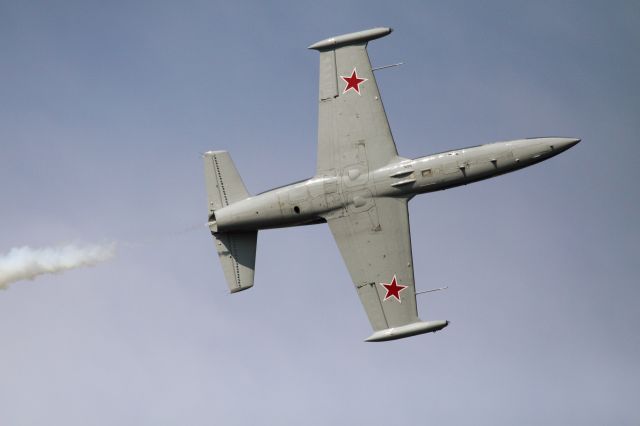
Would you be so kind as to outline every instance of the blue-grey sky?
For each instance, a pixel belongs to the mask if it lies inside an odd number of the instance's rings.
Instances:
[[[0,294],[0,425],[174,425],[333,424],[640,425],[640,285],[638,281],[640,112],[640,3],[634,1],[351,2],[77,1],[5,1],[0,1],[0,194],[2,198],[1,253],[22,245],[39,247],[71,242],[118,242],[117,258],[99,266],[18,283]],[[500,140],[553,135],[582,137],[583,142],[566,153],[523,171],[457,189],[414,198],[410,208],[417,288],[449,286],[449,290],[418,298],[421,318],[451,320],[444,332],[381,344],[363,343],[371,330],[327,225],[260,232],[254,289],[229,296],[211,237],[205,228],[206,204],[200,151],[229,149],[251,193],[313,175],[315,168],[318,54],[305,47],[325,37],[377,26],[392,26],[395,33],[368,46],[374,66],[404,61],[405,65],[376,74],[399,152],[408,157]]]

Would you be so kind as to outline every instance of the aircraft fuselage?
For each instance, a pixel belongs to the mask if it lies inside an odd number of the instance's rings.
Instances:
[[[435,154],[411,160],[400,158],[376,170],[368,170],[366,163],[356,164],[330,174],[319,175],[304,181],[271,190],[216,210],[215,217],[210,218],[209,226],[213,232],[229,232],[255,230],[323,223],[327,218],[338,217],[349,211],[366,211],[374,205],[376,197],[401,197],[410,198],[419,194],[447,189],[486,179],[523,168],[555,156],[578,143],[580,139],[566,138],[533,138],[527,139],[499,142]]]

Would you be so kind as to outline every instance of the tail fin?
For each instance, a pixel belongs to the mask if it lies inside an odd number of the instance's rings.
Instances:
[[[228,152],[224,151],[211,151],[204,154],[205,175],[208,198],[209,226],[216,243],[216,247],[231,294],[253,287],[257,238],[257,231],[225,233],[218,233],[215,221],[215,211],[248,197],[249,195],[243,182]]]
[[[228,152],[224,151],[210,151],[204,154],[206,186],[209,200],[209,210],[210,216],[216,210],[238,201],[241,201],[249,196],[245,186]]]
[[[251,232],[233,233],[212,233],[216,242],[216,246],[228,285],[230,292],[235,293],[252,287],[254,282],[256,248],[257,240],[257,231],[249,231]]]

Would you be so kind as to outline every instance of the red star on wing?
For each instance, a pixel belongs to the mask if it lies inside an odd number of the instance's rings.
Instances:
[[[391,283],[380,283],[386,290],[386,294],[384,299],[385,301],[391,297],[395,297],[401,303],[400,292],[404,290],[409,286],[401,285],[397,284],[397,280],[395,275],[394,275]]]
[[[368,80],[369,79],[358,77],[357,73],[355,67],[352,72],[351,76],[339,76],[347,83],[344,89],[343,94],[352,89],[360,95],[359,85]]]

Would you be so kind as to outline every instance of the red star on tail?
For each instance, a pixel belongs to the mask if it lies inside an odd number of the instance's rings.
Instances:
[[[344,89],[343,93],[345,93],[349,90],[352,89],[360,95],[359,85],[368,80],[368,79],[358,77],[355,67],[352,72],[351,76],[339,76],[347,83]]]
[[[395,297],[401,303],[400,292],[404,290],[409,286],[401,285],[397,284],[396,276],[394,275],[391,284],[385,283],[380,283],[386,290],[386,294],[384,299],[385,301],[391,297]]]

